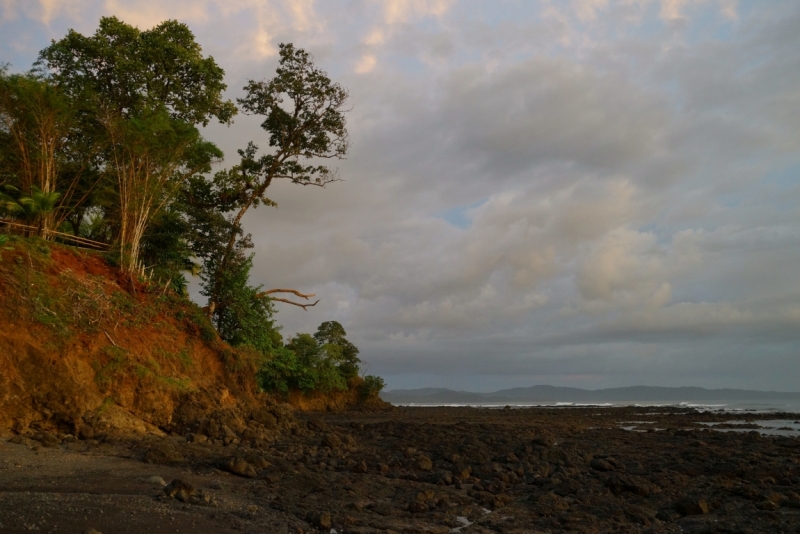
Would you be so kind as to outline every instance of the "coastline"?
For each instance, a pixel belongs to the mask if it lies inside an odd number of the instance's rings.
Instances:
[[[742,424],[730,423],[731,413],[668,407],[570,407],[521,408],[401,407],[379,412],[293,413],[270,443],[248,441],[246,428],[229,444],[194,433],[135,439],[81,439],[30,434],[0,444],[0,532],[20,532],[33,521],[43,531],[156,532],[329,532],[363,534],[418,532],[422,533],[637,532],[790,531],[800,525],[800,438],[763,435],[755,427],[775,414],[751,413]],[[169,495],[152,477],[168,482],[178,479],[193,489],[191,493]]]

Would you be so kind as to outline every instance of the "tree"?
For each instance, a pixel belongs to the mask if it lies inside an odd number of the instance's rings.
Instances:
[[[245,88],[247,95],[237,101],[246,114],[264,116],[261,126],[269,135],[270,153],[258,156],[258,146],[251,142],[245,149],[239,151],[241,162],[227,177],[235,185],[227,240],[214,263],[208,290],[209,301],[208,312],[210,317],[221,303],[220,297],[227,270],[235,263],[237,242],[242,236],[241,221],[247,211],[261,204],[276,205],[265,194],[274,180],[283,179],[302,185],[324,186],[337,179],[335,171],[324,165],[313,165],[311,160],[341,158],[347,154],[348,144],[344,106],[348,97],[347,90],[330,80],[325,72],[316,68],[309,53],[290,44],[281,44],[279,50],[280,58],[275,77],[267,81],[250,81]],[[295,290],[271,290],[262,293],[262,297],[281,292],[289,292],[306,299],[314,295],[305,295]],[[274,299],[304,307],[309,305],[281,299]]]
[[[34,209],[40,237],[52,238],[51,230],[55,230],[66,215],[57,218],[58,200],[70,201],[80,177],[80,172],[72,174],[66,184],[62,184],[63,170],[70,164],[67,147],[75,124],[73,104],[68,97],[47,79],[33,74],[22,74],[8,75],[3,67],[0,71],[0,150],[3,154],[3,173],[6,179],[23,194],[29,195],[27,204],[29,211]]]
[[[212,161],[221,159],[222,154],[216,146],[203,140],[195,127],[183,121],[170,118],[163,107],[135,118],[123,119],[110,113],[101,116],[100,121],[107,130],[112,160],[111,170],[116,175],[119,197],[117,218],[121,262],[123,269],[132,272],[142,267],[139,260],[141,242],[148,225],[153,218],[177,193],[181,184],[192,175],[210,171]]]
[[[313,337],[318,341],[327,357],[339,370],[346,379],[357,376],[359,367],[361,361],[358,357],[359,352],[358,348],[345,338],[346,333],[342,325],[335,321],[328,321],[322,323]]]
[[[213,117],[228,125],[236,112],[233,102],[222,100],[224,72],[211,57],[203,57],[201,48],[186,25],[173,21],[163,22],[151,30],[141,31],[113,17],[103,17],[94,36],[86,37],[72,30],[61,41],[54,42],[40,53],[37,68],[49,76],[68,94],[83,103],[80,115],[85,135],[101,141],[106,148],[99,164],[118,189],[118,204],[107,211],[116,218],[115,230],[123,269],[132,273],[141,267],[139,256],[141,241],[149,221],[173,198],[182,182],[195,173],[209,171],[211,162],[222,157],[216,147],[202,139],[195,126],[208,124]]]
[[[46,193],[34,185],[29,196],[22,197],[19,202],[25,209],[31,221],[37,225],[39,237],[47,237],[48,233],[46,227],[47,223],[52,220],[52,215],[56,207],[58,199],[61,195],[56,191]]]
[[[80,98],[90,108],[99,99],[112,108],[114,112],[124,118],[138,117],[145,110],[153,109],[155,104],[163,105],[171,117],[191,124],[207,125],[213,117],[228,125],[236,112],[234,103],[222,99],[222,94],[227,87],[223,82],[224,72],[211,57],[203,57],[202,50],[187,25],[170,19],[149,30],[142,31],[121,21],[115,17],[103,17],[95,34],[89,38],[71,29],[64,38],[41,51],[36,66],[55,79],[68,93]]]
[[[287,343],[287,348],[295,353],[299,367],[303,372],[299,374],[305,379],[305,384],[299,384],[299,388],[307,391],[314,389],[327,393],[335,389],[340,390],[347,390],[346,378],[340,373],[335,361],[330,358],[330,353],[325,351],[316,338],[308,334],[298,334]]]
[[[214,322],[222,339],[234,346],[249,346],[264,354],[268,354],[283,344],[279,331],[280,327],[276,326],[272,318],[274,311],[270,301],[257,297],[260,287],[251,287],[248,282],[250,270],[252,266],[252,257],[248,257],[236,271],[227,271],[228,278],[223,285],[225,292],[222,297],[227,302],[226,306],[217,311]]]

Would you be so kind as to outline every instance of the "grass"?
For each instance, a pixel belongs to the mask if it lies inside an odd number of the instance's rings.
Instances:
[[[191,379],[187,377],[181,378],[177,378],[165,376],[156,376],[156,379],[170,388],[175,389],[182,392],[193,391],[197,388],[192,387]]]
[[[162,366],[156,359],[149,357],[144,362],[134,361],[129,351],[120,347],[109,345],[102,349],[109,362],[104,364],[95,360],[95,380],[100,388],[107,391],[112,389],[115,381],[124,379],[126,377],[134,376],[140,380],[150,379],[171,389],[175,389],[182,392],[193,390],[190,377],[174,377],[163,374]],[[181,358],[181,352],[169,357]]]
[[[186,370],[194,366],[194,362],[191,357],[188,347],[185,347],[177,352],[171,352],[161,349],[155,349],[155,354],[166,360],[177,360],[180,364],[182,369]]]
[[[104,364],[97,360],[92,363],[95,371],[95,381],[100,388],[107,390],[112,386],[115,378],[125,373],[130,364],[130,360],[128,351],[120,347],[113,345],[104,346],[102,351],[108,359],[108,363]]]

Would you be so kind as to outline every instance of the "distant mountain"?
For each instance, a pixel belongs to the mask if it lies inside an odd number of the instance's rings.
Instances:
[[[704,402],[725,401],[800,400],[800,392],[777,392],[731,389],[708,389],[697,387],[661,387],[639,386],[593,390],[542,385],[529,387],[507,389],[489,393],[481,393],[458,391],[442,388],[428,388],[385,391],[380,395],[385,401],[395,404],[468,404],[535,403],[571,402],[578,403],[633,402]]]

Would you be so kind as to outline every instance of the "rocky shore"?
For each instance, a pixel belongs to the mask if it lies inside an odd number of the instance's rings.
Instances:
[[[798,418],[792,414],[749,414],[732,423],[732,415],[673,408],[529,408],[523,409],[403,408],[363,413],[298,413],[281,404],[243,414],[220,410],[161,436],[121,437],[86,424],[76,436],[36,428],[5,438],[0,445],[0,532],[203,533],[301,533],[308,532],[367,533],[694,532],[800,532],[800,438],[762,435],[759,420]],[[707,423],[724,423],[713,431]]]

